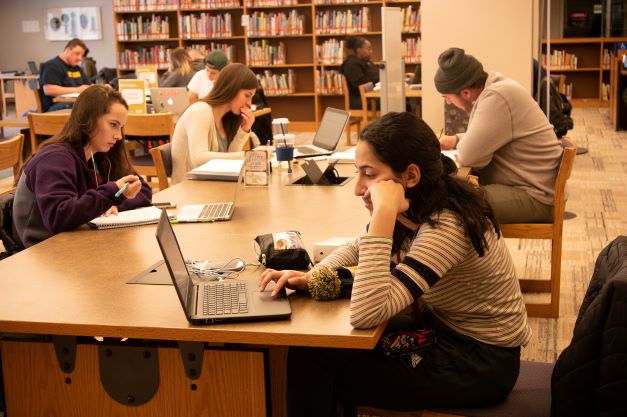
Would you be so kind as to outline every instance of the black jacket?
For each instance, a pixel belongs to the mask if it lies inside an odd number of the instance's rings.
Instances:
[[[610,417],[627,416],[627,236],[620,236],[608,245],[598,256],[593,274],[576,322],[571,343],[559,356],[552,375],[552,407],[551,416],[556,417],[590,417],[597,416]]]
[[[371,62],[360,58],[355,55],[349,55],[341,65],[340,72],[346,77],[349,89],[350,99],[350,108],[355,109],[362,109],[359,85],[371,82],[374,84],[379,82],[379,68]]]

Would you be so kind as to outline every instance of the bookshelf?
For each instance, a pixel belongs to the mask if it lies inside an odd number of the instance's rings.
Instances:
[[[627,37],[603,37],[599,38],[571,38],[551,39],[551,73],[566,75],[565,86],[566,90],[561,92],[567,95],[575,106],[609,106],[610,64],[610,56],[615,55],[617,43],[627,42]],[[546,66],[545,58],[547,41],[544,39],[542,63]]]
[[[381,61],[381,6],[400,7],[402,11],[402,38],[406,72],[413,72],[420,59],[420,0],[113,0],[116,47],[116,61],[118,76],[133,71],[136,65],[155,64],[160,71],[168,69],[169,51],[179,46],[197,49],[204,53],[217,48],[223,50],[232,62],[246,63],[263,83],[269,104],[277,116],[289,117],[293,127],[311,129],[318,123],[327,106],[343,108],[343,96],[338,72],[343,58],[343,42],[347,35],[361,35],[371,41],[374,51],[373,62]]]

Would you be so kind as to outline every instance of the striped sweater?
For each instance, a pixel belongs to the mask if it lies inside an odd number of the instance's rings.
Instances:
[[[362,236],[336,250],[313,269],[358,265],[352,292],[351,305],[351,324],[356,328],[369,328],[387,320],[420,298],[437,317],[457,332],[488,344],[506,347],[514,347],[527,344],[531,336],[525,307],[511,257],[503,239],[498,239],[492,228],[486,234],[488,247],[484,256],[479,257],[458,219],[452,212],[444,210],[439,217],[436,227],[425,224],[421,225],[414,240],[400,255],[401,262],[390,272],[392,239],[385,237]]]

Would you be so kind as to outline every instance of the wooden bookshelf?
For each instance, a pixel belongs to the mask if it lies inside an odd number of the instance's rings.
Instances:
[[[420,59],[420,0],[331,1],[327,0],[113,0],[116,47],[116,63],[119,75],[132,71],[135,65],[156,64],[149,61],[156,59],[159,70],[166,70],[170,50],[179,46],[207,51],[217,47],[223,49],[232,61],[248,64],[254,72],[263,75],[266,70],[278,75],[292,73],[293,91],[287,94],[273,95],[266,92],[269,104],[277,116],[289,117],[293,127],[312,129],[319,121],[325,108],[329,106],[343,108],[343,98],[341,89],[334,88],[332,93],[321,91],[317,74],[328,71],[338,71],[344,56],[336,56],[334,62],[322,62],[318,59],[317,50],[326,44],[328,50],[343,51],[332,47],[332,42],[341,42],[349,35],[363,36],[371,42],[374,50],[373,61],[378,62],[382,57],[381,6],[399,7],[405,10],[406,21],[400,22],[403,28],[402,39],[407,48],[406,72],[413,72]],[[293,17],[295,13],[303,19],[303,33],[261,34],[249,31],[254,17],[262,14],[266,17],[284,14]],[[317,23],[317,16],[329,16],[335,13],[353,18],[367,12],[369,18],[367,23],[359,19],[360,25],[352,28],[340,27],[337,33],[330,33]],[[272,59],[262,61],[249,59],[249,45],[259,45],[263,42],[274,50],[261,57],[273,56],[279,45],[283,44],[284,63],[272,65]],[[168,30],[148,38],[134,34],[139,25],[132,25],[141,18],[141,23],[150,22],[155,23],[144,27],[161,29],[164,25],[158,25],[167,19]],[[197,31],[198,25],[190,28],[190,22],[210,22]],[[222,22],[230,21],[230,27],[225,29]],[[132,33],[122,39],[124,31]],[[248,26],[243,26],[243,22],[248,22]]]
[[[551,73],[558,74],[564,74],[566,78],[565,85],[573,89],[569,98],[575,106],[609,106],[610,64],[610,56],[616,54],[616,43],[627,42],[627,37],[602,37],[600,38],[571,38],[551,39],[551,56],[554,51],[560,51],[568,55],[577,57],[576,67],[560,66],[551,66]],[[543,56],[546,52],[547,41],[543,40]]]

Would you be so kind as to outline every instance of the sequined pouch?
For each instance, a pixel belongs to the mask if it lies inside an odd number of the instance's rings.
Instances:
[[[427,347],[436,343],[436,338],[434,330],[430,329],[419,329],[417,330],[396,332],[385,335],[381,340],[380,345],[385,355],[389,357],[409,356],[413,367],[417,366],[423,358],[419,354]]]

